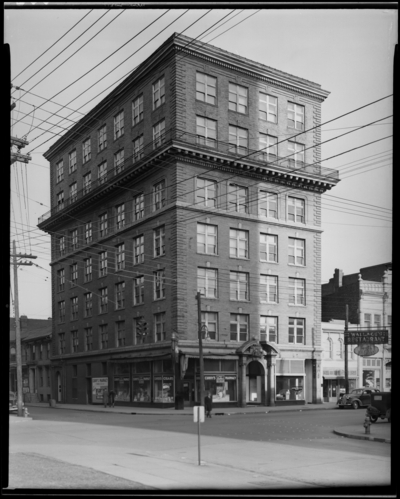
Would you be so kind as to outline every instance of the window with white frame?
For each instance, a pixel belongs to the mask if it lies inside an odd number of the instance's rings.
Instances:
[[[374,314],[374,324],[375,328],[379,328],[378,329],[381,327],[381,315],[379,314]]]
[[[98,181],[100,185],[104,183],[107,179],[107,161],[105,161],[98,165]]]
[[[166,185],[165,180],[162,180],[153,185],[153,211],[155,211],[165,206],[166,198]]]
[[[132,101],[132,125],[135,125],[140,122],[143,118],[143,94],[142,94]]]
[[[71,249],[73,250],[77,249],[78,245],[78,231],[79,230],[75,229],[71,231]]]
[[[277,138],[267,134],[259,133],[259,139],[260,159],[268,162],[272,162],[276,161],[278,156],[277,152],[278,148],[277,144],[278,140]]]
[[[249,301],[249,277],[248,273],[244,272],[230,271],[230,300],[241,301]]]
[[[87,318],[92,316],[93,296],[92,292],[89,292],[84,294],[84,317]]]
[[[70,286],[72,287],[76,286],[78,278],[78,267],[77,263],[73,263],[75,264],[70,265]]]
[[[136,138],[133,142],[133,162],[135,162],[139,160],[144,157],[144,141],[143,134],[142,134]]]
[[[155,125],[153,127],[153,145],[154,149],[158,147],[164,143],[165,141],[165,119],[163,119]]]
[[[290,102],[288,102],[288,128],[294,128],[298,130],[304,130],[304,106],[300,105]]]
[[[104,313],[108,311],[108,288],[106,287],[99,289],[99,298],[100,296],[99,305],[99,313]]]
[[[364,316],[364,326],[369,329],[371,328],[371,314],[369,313],[365,313]]]
[[[90,138],[89,138],[85,140],[82,145],[82,149],[83,163],[85,163],[91,159],[91,142]]]
[[[78,318],[78,297],[76,296],[77,297],[73,297],[70,299],[71,307],[70,306],[71,313],[71,320],[77,320]]]
[[[263,216],[278,219],[278,194],[269,192],[263,190],[259,190],[259,214]]]
[[[139,220],[143,218],[144,216],[144,193],[139,193],[141,194],[137,195],[133,198],[134,214],[134,218],[135,220]]]
[[[125,305],[125,282],[122,281],[115,284],[115,306],[116,310],[123,309]]]
[[[88,172],[87,174],[83,176],[83,193],[84,195],[90,192],[91,190],[91,172]]]
[[[154,332],[155,340],[156,342],[165,340],[166,338],[166,327],[165,322],[166,316],[165,312],[160,313],[154,314]]]
[[[59,211],[63,209],[64,207],[64,193],[63,191],[59,191],[61,192],[57,193],[57,211]]]
[[[59,322],[65,322],[65,311],[66,309],[65,305],[65,301],[61,301],[59,302],[58,303],[58,314]]]
[[[76,150],[74,150],[70,152],[68,156],[69,158],[69,174],[73,173],[77,168],[77,161]]]
[[[116,246],[116,270],[121,270],[125,269],[125,245],[126,244],[122,243]]]
[[[245,314],[230,314],[230,341],[244,342],[248,340],[249,330],[249,316]]]
[[[69,198],[71,204],[77,200],[77,183],[75,182],[70,185],[70,193]]]
[[[98,153],[107,147],[107,129],[106,125],[103,125],[98,131]]]
[[[84,259],[84,282],[88,282],[92,280],[92,257],[91,257]]]
[[[217,255],[218,250],[217,241],[217,226],[208,224],[198,223],[197,226],[197,252],[200,253]]]
[[[296,142],[290,141],[288,141],[288,150],[289,156],[288,154],[289,167],[302,167],[304,166],[305,158],[304,152],[305,146],[302,144]]]
[[[212,208],[217,206],[217,182],[211,180],[200,178],[196,178],[196,205],[203,207],[207,207]]]
[[[88,351],[92,351],[93,347],[93,332],[92,327],[87,327],[89,328],[85,328],[85,350]]]
[[[153,273],[154,279],[154,300],[157,300],[165,298],[165,271],[163,268],[162,270],[158,270]]]
[[[213,340],[218,340],[218,313],[214,312],[201,312],[201,320],[202,326],[206,327],[206,338]]]
[[[144,235],[136,236],[133,240],[133,263],[135,264],[139,264],[143,262],[144,262]]]
[[[228,189],[228,210],[237,212],[242,213],[248,213],[248,188],[235,184],[229,184]]]
[[[235,229],[230,229],[229,242],[230,257],[234,258],[238,258],[249,259],[249,235],[248,231]]]
[[[305,305],[305,280],[297,278],[289,278],[289,304],[298,305]]]
[[[197,268],[197,290],[206,298],[217,298],[217,270],[208,268]]]
[[[123,228],[125,224],[125,204],[123,203],[121,204],[116,206],[116,228],[119,229]]]
[[[260,302],[265,303],[278,303],[278,277],[271,275],[260,275]]]
[[[217,78],[197,71],[196,76],[196,99],[206,103],[216,105],[217,93],[216,91],[217,87]]]
[[[242,155],[247,154],[248,150],[248,130],[237,126],[229,125],[229,152],[237,153]]]
[[[114,163],[115,173],[116,175],[123,171],[124,169],[124,149],[121,149],[115,153],[114,156]]]
[[[108,325],[106,324],[101,324],[99,327],[100,344],[100,348],[103,349],[107,349],[108,347]]]
[[[85,243],[88,244],[92,241],[92,222],[87,222],[85,225]]]
[[[296,238],[289,237],[288,256],[289,261],[288,263],[293,265],[297,265],[304,266],[305,264],[305,240]]]
[[[288,220],[294,222],[305,223],[305,200],[288,196]]]
[[[158,257],[164,255],[165,255],[165,228],[166,227],[162,226],[154,230],[154,257]]]
[[[103,237],[107,235],[108,229],[108,216],[107,212],[102,214],[99,217],[99,233],[100,237]]]
[[[58,291],[63,291],[65,288],[65,269],[61,269],[57,271],[58,285]]]
[[[122,110],[115,116],[114,117],[114,140],[118,139],[124,135],[124,111]]]
[[[108,258],[107,251],[102,251],[104,252],[100,252],[99,257],[99,277],[103,277],[107,275],[108,263]]]
[[[61,160],[57,163],[56,164],[56,181],[57,183],[63,180],[64,178],[64,171],[63,160]]]
[[[117,347],[124,347],[126,344],[126,342],[125,321],[117,321],[116,324],[116,331]]]
[[[300,344],[305,344],[305,319],[295,318],[289,318],[288,325],[288,339],[289,343]]]
[[[260,342],[271,342],[278,343],[278,317],[266,316],[260,316]]]
[[[74,353],[78,352],[79,346],[79,340],[78,331],[76,330],[72,331],[71,332],[72,350]]]
[[[157,109],[160,106],[165,103],[165,80],[164,76],[160,78],[153,84],[153,110]]]
[[[199,145],[203,145],[215,148],[217,144],[217,121],[207,118],[199,116],[196,116],[196,128],[197,142]]]
[[[229,83],[229,110],[235,111],[237,112],[246,114],[248,110],[248,88],[233,83]]]
[[[277,98],[273,96],[260,92],[259,97],[259,115],[260,119],[271,122],[277,123]]]
[[[144,276],[138,276],[133,279],[133,304],[136,305],[143,304],[144,302],[144,290],[145,280]]]

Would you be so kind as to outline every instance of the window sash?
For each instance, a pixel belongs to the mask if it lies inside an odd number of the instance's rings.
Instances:
[[[64,174],[63,159],[56,164],[56,179],[57,183],[63,180],[64,176]]]
[[[292,264],[304,266],[305,264],[305,241],[300,239],[293,238],[289,238],[289,250],[288,254],[289,260],[289,264]]]
[[[247,113],[248,105],[248,92],[247,88],[236,84],[229,83],[229,110],[231,110],[242,113]]]
[[[230,257],[248,259],[249,255],[248,248],[248,232],[246,231],[234,229],[230,229]]]
[[[138,264],[143,262],[144,260],[144,236],[139,236],[135,238],[134,239],[133,249],[134,251],[134,264]]]
[[[299,319],[289,318],[289,328],[288,333],[289,333],[288,337],[289,343],[304,344],[305,336],[304,337],[305,329],[305,323],[304,319]]]
[[[118,229],[122,228],[125,224],[125,206],[126,205],[122,204],[116,207],[117,213],[117,219],[116,223],[117,229]]]
[[[99,152],[106,148],[107,146],[107,140],[106,125],[103,125],[98,131],[98,150]]]
[[[278,318],[269,316],[260,316],[260,341],[268,341],[278,343]]]
[[[133,125],[135,125],[140,122],[143,118],[143,95],[141,95],[135,99],[132,104],[132,113]]]
[[[198,292],[202,293],[206,298],[217,298],[217,270],[213,269],[203,268],[197,268],[197,282]]]
[[[200,253],[217,255],[217,226],[198,223],[197,226],[197,251]]]
[[[296,305],[305,305],[305,280],[296,278],[289,278],[289,303]]]
[[[117,270],[121,270],[125,268],[125,247],[124,242],[116,247],[117,249],[117,255],[116,268]]]
[[[136,220],[138,220],[144,217],[144,195],[142,192],[141,194],[135,197],[134,199],[135,219]]]
[[[303,106],[288,102],[288,127],[293,128],[300,130],[304,130],[304,114],[305,110],[304,106]]]
[[[207,329],[208,338],[212,340],[217,340],[218,332],[218,313],[214,312],[201,312],[201,322],[203,327],[204,325]]]
[[[69,154],[69,173],[73,173],[77,169],[76,156],[76,150],[75,150],[70,153]]]
[[[196,99],[210,104],[216,104],[216,94],[217,78],[207,75],[203,73],[197,72],[196,75]]]
[[[157,210],[165,206],[165,198],[166,192],[165,185],[165,181],[163,180],[163,181],[159,182],[153,186],[153,202],[154,210]]]
[[[229,125],[229,151],[239,154],[247,154],[248,150],[248,130],[235,126]]]
[[[144,276],[139,276],[141,277],[134,278],[134,305],[136,305],[144,303]]]
[[[230,271],[230,300],[239,301],[249,301],[249,289],[248,274],[243,272],[238,272]]]
[[[278,198],[277,194],[264,191],[260,191],[259,202],[259,214],[265,216],[277,219],[278,217]]]
[[[124,169],[124,149],[121,149],[114,154],[114,162],[115,174],[117,174],[123,171]]]
[[[70,185],[70,201],[71,203],[76,201],[77,199],[77,184],[75,181],[74,183]]]
[[[114,139],[120,138],[124,133],[124,111],[119,112],[114,118]]]
[[[160,299],[165,298],[165,272],[164,270],[161,270],[154,272],[154,299],[156,300]]]
[[[165,328],[165,313],[154,314],[154,324],[155,340],[156,342],[165,340],[166,333]]]
[[[101,215],[100,218],[100,237],[107,235],[108,229],[108,216],[106,212],[105,214]]]
[[[91,144],[90,139],[88,139],[82,144],[83,162],[84,163],[91,159]]]
[[[115,285],[116,306],[116,310],[124,308],[125,294],[125,282],[120,282]]]
[[[277,123],[277,98],[260,92],[259,97],[259,115],[261,119],[275,123]]]
[[[242,342],[247,341],[248,337],[249,329],[249,319],[248,315],[238,314],[231,314],[230,323],[230,341],[237,341]]]
[[[156,148],[163,144],[165,141],[165,120],[160,121],[160,122],[153,126],[153,144],[154,148]]]
[[[143,145],[144,145],[143,139],[143,135],[141,135],[133,141],[133,162],[135,162],[144,157],[144,149]]]
[[[90,192],[91,190],[91,172],[90,172],[83,176],[83,193],[86,194]]]
[[[196,116],[196,125],[197,143],[200,145],[204,145],[215,148],[216,147],[217,133],[217,121],[210,119],[198,116]]]
[[[199,206],[210,207],[216,207],[217,203],[216,204],[217,194],[217,182],[209,180],[200,178],[196,178],[196,202]]]
[[[98,176],[99,184],[103,184],[107,179],[107,162],[105,161],[99,165],[98,168]]]
[[[259,148],[261,151],[261,159],[270,162],[276,161],[278,154],[277,155],[278,148],[277,144],[278,140],[277,138],[272,136],[260,133],[259,136]]]
[[[305,151],[304,153],[305,145],[294,142],[288,141],[289,165],[292,166],[300,166],[304,165],[305,161]]]
[[[248,213],[248,188],[240,186],[233,184],[229,184],[228,199],[228,206],[234,211],[241,213]]]
[[[261,275],[261,284],[260,301],[266,303],[278,303],[278,277],[269,275]]]
[[[107,252],[101,252],[100,255],[99,276],[103,276],[107,275],[108,262],[107,256],[108,258]]]
[[[153,84],[153,110],[158,108],[160,106],[165,102],[165,79],[166,78],[162,77]]]
[[[291,221],[299,222],[304,223],[305,221],[305,201],[301,199],[289,197],[288,200],[288,219]]]
[[[156,257],[161,256],[165,254],[165,230],[164,226],[154,230],[154,257]]]

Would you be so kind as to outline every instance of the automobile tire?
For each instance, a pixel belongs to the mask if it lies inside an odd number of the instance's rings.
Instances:
[[[354,409],[356,410],[359,409],[360,406],[359,402],[355,401],[352,403],[353,410]]]
[[[339,409],[343,409],[345,407],[340,405],[339,404]]]
[[[370,420],[373,424],[374,423],[378,420],[378,417],[376,416],[370,416]]]

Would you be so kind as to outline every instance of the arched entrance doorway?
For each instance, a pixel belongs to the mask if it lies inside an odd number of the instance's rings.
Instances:
[[[246,367],[246,403],[255,404],[265,404],[265,369],[262,363],[257,360],[253,360],[248,363]]]

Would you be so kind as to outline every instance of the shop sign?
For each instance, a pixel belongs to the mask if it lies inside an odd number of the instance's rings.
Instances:
[[[236,380],[237,378],[237,376],[235,375],[225,375],[225,380],[227,381]]]
[[[156,376],[155,375],[154,380],[158,381],[161,381],[162,380],[162,376]]]
[[[163,380],[166,381],[173,381],[174,377],[172,376],[163,376]]]
[[[376,345],[372,344],[360,344],[362,345],[358,345],[354,350],[354,353],[362,357],[365,357],[374,355],[378,353],[379,349]]]
[[[148,381],[150,380],[150,376],[135,376],[137,377],[132,377],[133,382],[134,381],[138,381],[140,385],[144,383],[144,381]]]
[[[206,380],[215,380],[216,378],[216,376],[205,375],[204,378]]]
[[[104,390],[108,390],[108,379],[107,377],[103,377],[101,378],[92,378],[92,400],[98,402],[102,402],[103,396],[103,392]]]
[[[219,383],[223,383],[225,379],[224,376],[217,376],[216,378],[216,382]]]
[[[344,338],[345,342],[345,345],[356,344],[356,345],[365,344],[383,344],[388,343],[388,330],[384,329],[375,330],[371,329],[360,329],[358,330],[353,330],[345,332]]]

